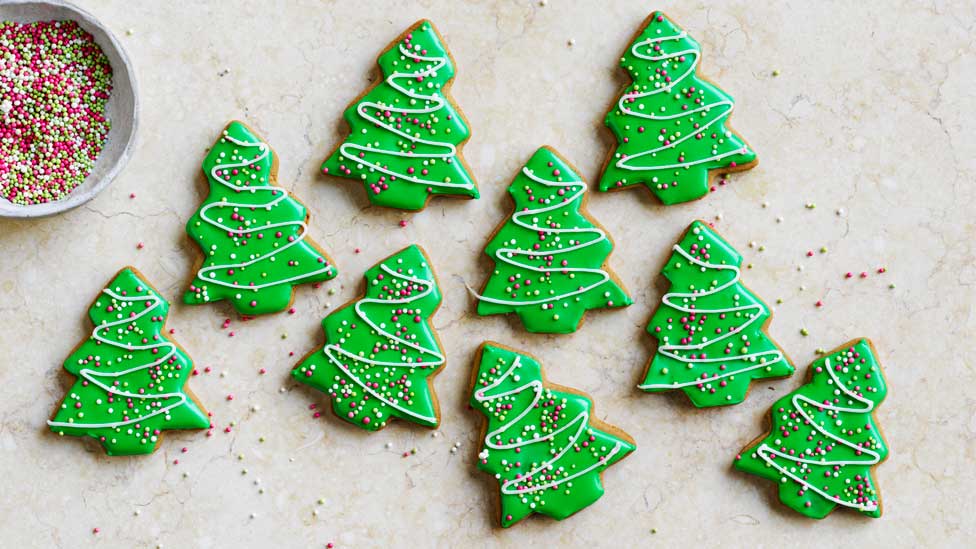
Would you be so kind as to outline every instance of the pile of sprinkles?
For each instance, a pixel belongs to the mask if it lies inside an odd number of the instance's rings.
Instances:
[[[105,107],[111,92],[112,69],[104,53],[90,34],[73,21],[51,21],[27,23],[0,22],[0,197],[19,205],[39,204],[63,199],[82,183],[92,170],[108,136],[110,124],[105,115]]]

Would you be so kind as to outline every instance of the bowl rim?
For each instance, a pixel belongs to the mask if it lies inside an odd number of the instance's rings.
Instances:
[[[131,129],[127,135],[119,137],[127,141],[114,164],[107,169],[101,179],[97,181],[83,194],[70,193],[67,197],[61,200],[31,205],[18,205],[1,198],[5,207],[12,206],[13,208],[0,209],[0,218],[21,219],[41,218],[62,213],[78,207],[92,200],[113,181],[127,164],[132,154],[138,136],[140,102],[137,78],[132,64],[124,48],[112,31],[90,12],[66,0],[0,0],[0,8],[16,5],[28,5],[33,4],[61,8],[72,12],[72,19],[96,28],[105,34],[112,48],[116,51],[124,66],[133,95]]]

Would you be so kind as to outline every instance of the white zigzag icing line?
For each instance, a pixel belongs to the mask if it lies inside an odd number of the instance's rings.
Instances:
[[[339,148],[340,154],[349,161],[366,165],[371,169],[407,182],[435,187],[470,189],[475,188],[471,181],[460,183],[434,181],[403,173],[399,173],[366,160],[348,151],[383,154],[392,156],[418,158],[434,158],[443,160],[457,157],[457,148],[451,143],[424,139],[400,130],[387,122],[379,119],[370,114],[366,109],[396,112],[409,115],[437,112],[444,106],[447,100],[437,93],[426,95],[404,87],[397,83],[397,78],[415,78],[419,76],[427,77],[447,65],[447,58],[426,56],[405,49],[402,43],[398,45],[402,55],[417,59],[436,63],[421,72],[409,73],[395,71],[386,78],[386,83],[411,99],[432,103],[431,107],[411,108],[386,105],[370,101],[363,101],[356,106],[356,114],[371,123],[412,142],[419,143],[437,148],[447,148],[447,153],[406,153],[395,150],[389,150],[367,147],[353,143],[343,143]]]
[[[538,267],[523,264],[507,256],[527,256],[531,257],[563,254],[588,247],[607,239],[605,232],[596,227],[564,228],[541,227],[532,222],[523,222],[522,217],[530,217],[564,207],[585,194],[586,186],[583,181],[575,180],[561,182],[544,179],[537,176],[527,166],[522,169],[523,174],[535,181],[548,187],[565,188],[579,186],[573,195],[558,202],[545,207],[514,212],[511,217],[512,221],[519,226],[534,231],[541,231],[553,234],[564,234],[587,233],[596,235],[595,239],[556,250],[539,251],[521,250],[516,248],[504,247],[497,250],[494,255],[499,262],[506,263],[518,268],[530,270],[538,273],[569,272],[596,274],[600,276],[600,280],[571,292],[534,300],[524,301],[507,300],[488,297],[472,291],[477,299],[495,304],[516,306],[540,304],[563,299],[587,292],[610,280],[609,274],[601,269],[561,267],[554,268]]]
[[[266,143],[242,141],[230,136],[225,130],[223,138],[241,147],[258,147],[261,152],[257,158],[249,160],[242,158],[241,162],[226,164],[216,164],[210,171],[210,177],[227,188],[241,192],[270,191],[277,194],[276,198],[266,204],[260,205],[224,201],[207,204],[200,209],[199,214],[204,221],[226,232],[241,235],[246,233],[283,227],[300,226],[300,232],[293,240],[263,255],[242,263],[216,265],[201,268],[196,276],[206,283],[210,283],[243,291],[247,290],[256,291],[264,288],[292,282],[332,271],[332,265],[327,265],[317,270],[277,281],[245,286],[237,285],[223,281],[218,278],[205,276],[209,273],[234,268],[244,269],[256,263],[270,258],[304,241],[308,225],[303,221],[285,221],[267,224],[263,226],[240,229],[226,225],[207,216],[207,212],[214,208],[252,208],[261,207],[268,211],[288,198],[288,192],[284,188],[272,185],[251,186],[242,188],[233,185],[220,174],[222,170],[245,167],[260,162],[270,154],[270,148]]]
[[[494,431],[486,433],[485,444],[488,448],[499,449],[512,449],[552,439],[576,425],[578,426],[567,444],[550,460],[533,469],[524,476],[534,477],[538,473],[552,467],[579,439],[589,421],[589,412],[584,410],[566,424],[545,436],[519,442],[498,444],[492,442],[493,437],[498,437],[528,414],[540,400],[544,387],[542,380],[534,380],[509,391],[486,397],[486,392],[500,385],[521,364],[521,356],[517,356],[506,372],[500,376],[491,384],[475,392],[475,400],[482,403],[519,393],[531,387],[534,392],[533,401],[517,416]],[[609,463],[610,459],[620,451],[622,445],[618,440],[613,449],[594,464],[563,478],[540,485],[529,487],[511,489],[512,485],[517,485],[523,479],[508,479],[501,484],[501,493],[509,495],[516,495],[545,490],[571,480]]]
[[[847,501],[826,493],[776,463],[770,454],[780,457],[792,462],[822,466],[831,465],[874,465],[880,462],[880,454],[872,450],[860,447],[828,432],[816,422],[800,405],[800,400],[815,407],[842,412],[863,413],[870,413],[874,408],[874,402],[868,399],[855,394],[847,389],[835,375],[830,367],[830,359],[826,358],[825,369],[838,388],[851,398],[865,405],[863,409],[838,406],[815,401],[801,394],[795,394],[791,400],[794,409],[807,420],[808,424],[825,436],[839,443],[852,449],[869,455],[871,459],[867,461],[852,461],[846,460],[836,461],[814,460],[794,457],[783,453],[769,446],[765,442],[755,451],[761,459],[789,478],[826,499],[838,504],[864,511],[874,511],[879,507],[873,502],[862,504]]]
[[[58,427],[83,428],[91,429],[98,428],[115,428],[145,420],[183,405],[188,400],[183,392],[150,395],[131,393],[103,383],[99,378],[117,378],[134,372],[151,368],[164,362],[175,354],[175,345],[165,339],[161,342],[142,345],[122,345],[104,337],[99,332],[114,327],[134,322],[157,308],[162,301],[155,296],[123,297],[106,288],[102,292],[117,300],[129,302],[153,301],[153,305],[138,313],[133,317],[128,317],[110,322],[105,322],[94,329],[91,337],[110,346],[127,350],[150,350],[158,348],[167,348],[166,354],[153,362],[137,366],[118,372],[103,372],[86,368],[79,371],[79,376],[112,395],[143,400],[161,400],[171,398],[179,398],[178,402],[153,411],[146,415],[124,421],[104,423],[87,423],[48,421],[48,425]]]
[[[757,363],[748,367],[723,373],[714,377],[703,378],[681,383],[677,382],[669,384],[641,384],[637,388],[646,389],[670,389],[686,387],[714,381],[745,372],[772,365],[784,359],[782,352],[776,349],[741,355],[730,358],[726,357],[699,359],[690,359],[679,355],[676,351],[699,350],[722,341],[742,332],[759,318],[759,314],[753,314],[748,320],[734,331],[729,331],[717,338],[690,345],[673,345],[665,342],[659,346],[658,353],[685,363],[709,363],[751,360],[766,356],[773,356],[772,360]],[[663,303],[679,311],[686,313],[723,313],[747,311],[763,312],[763,307],[758,303],[738,307],[714,309],[692,309],[671,300],[676,298],[687,299],[695,299],[709,296],[721,292],[737,283],[740,278],[740,269],[733,265],[720,265],[702,261],[686,252],[677,244],[672,248],[689,261],[703,267],[719,270],[732,270],[735,274],[733,279],[711,290],[698,293],[668,292],[662,299]]]
[[[396,272],[382,263],[379,268],[392,276],[424,286],[424,291],[417,295],[406,299],[383,300],[365,297],[357,301],[354,306],[355,313],[371,328],[380,336],[391,339],[402,345],[409,347],[423,354],[435,356],[435,361],[422,363],[422,367],[435,369],[440,365],[444,364],[445,360],[439,349],[429,349],[408,341],[381,328],[359,309],[364,304],[374,303],[387,305],[394,304],[406,304],[420,300],[432,293],[434,286],[431,281],[408,276]],[[333,364],[346,374],[355,383],[385,404],[412,417],[429,422],[438,422],[436,417],[419,414],[390,401],[370,387],[366,386],[363,382],[351,373],[348,369],[335,355],[341,355],[358,362],[366,363],[372,366],[381,366],[397,368],[416,368],[421,367],[416,363],[394,362],[377,361],[348,352],[336,344],[330,344],[323,347],[323,352]]]
[[[643,46],[648,46],[668,40],[682,40],[688,35],[684,30],[678,34],[645,39],[632,45],[631,52],[636,57],[654,62],[690,54],[694,59],[686,71],[666,85],[647,92],[624,93],[617,103],[621,113],[649,120],[670,120],[688,116],[720,107],[724,109],[719,115],[699,128],[666,145],[621,158],[614,163],[616,167],[632,171],[654,171],[683,168],[743,153],[745,149],[738,149],[692,161],[666,165],[641,167],[628,165],[629,161],[649,155],[653,155],[664,150],[673,149],[683,142],[704,131],[727,115],[731,113],[735,104],[727,99],[672,115],[663,115],[647,114],[632,110],[624,104],[627,99],[638,99],[666,92],[668,93],[690,74],[694,74],[700,59],[700,52],[694,48],[661,55],[645,55],[638,50]]]

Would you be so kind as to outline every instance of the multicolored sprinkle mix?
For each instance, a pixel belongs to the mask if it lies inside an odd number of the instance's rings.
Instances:
[[[110,123],[104,113],[111,91],[112,69],[104,53],[90,34],[73,21],[50,21],[25,24],[6,21],[0,24],[0,197],[19,205],[39,204],[63,199],[85,180],[91,171],[107,139]]]

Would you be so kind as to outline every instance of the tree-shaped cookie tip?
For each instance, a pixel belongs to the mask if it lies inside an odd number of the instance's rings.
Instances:
[[[881,517],[881,498],[872,468],[887,459],[888,449],[873,415],[887,394],[886,381],[872,344],[866,339],[852,341],[828,353],[810,366],[810,381],[777,401],[770,410],[771,430],[746,447],[735,459],[735,468],[776,482],[780,500],[795,511],[812,518],[823,518],[840,505],[874,518]]]
[[[635,449],[634,441],[625,433],[594,418],[592,399],[571,389],[547,383],[540,366],[531,356],[486,342],[482,347],[474,376],[470,405],[486,417],[483,433],[482,448],[478,455],[478,468],[497,478],[500,494],[501,526],[508,527],[534,513],[543,514],[561,521],[592,504],[605,493],[600,476],[606,468],[622,459]]]
[[[375,431],[385,427],[390,419],[396,417],[429,427],[436,427],[439,422],[438,404],[430,380],[445,365],[445,357],[430,321],[442,299],[431,264],[420,246],[412,245],[381,261],[365,273],[366,286],[364,295],[327,316],[323,321],[326,344],[303,359],[291,373],[295,379],[328,394],[332,399],[332,407],[338,417],[366,430]]]
[[[156,449],[164,431],[179,429],[206,429],[210,424],[207,414],[183,387],[194,368],[189,356],[175,343],[168,338],[164,327],[170,305],[133,268],[127,267],[119,272],[95,300],[89,310],[89,316],[95,327],[90,337],[79,345],[64,362],[64,369],[77,378],[48,424],[52,431],[61,435],[86,436],[96,439],[109,455],[150,454]]]

